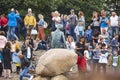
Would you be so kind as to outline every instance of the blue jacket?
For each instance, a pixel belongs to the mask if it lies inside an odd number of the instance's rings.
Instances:
[[[3,60],[2,51],[0,51],[0,60]]]
[[[16,12],[12,12],[8,14],[8,26],[11,27],[16,27],[17,25],[17,18],[19,18],[19,16],[14,13]]]
[[[115,46],[119,44],[118,41],[118,39],[113,38],[111,41],[110,45],[114,48],[117,48],[119,46]]]

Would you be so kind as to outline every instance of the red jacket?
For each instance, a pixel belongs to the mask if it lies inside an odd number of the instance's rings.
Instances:
[[[0,26],[4,26],[8,23],[8,19],[4,17],[1,17],[0,20]]]

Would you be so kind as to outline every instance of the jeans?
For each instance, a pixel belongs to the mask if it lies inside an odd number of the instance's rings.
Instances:
[[[20,25],[16,25],[18,26],[15,28],[15,32],[19,40],[20,38]]]
[[[38,39],[42,38],[40,39],[44,41],[45,39],[44,27],[38,27],[39,32],[38,30],[37,40]]]
[[[29,74],[27,74],[28,70],[28,67],[27,67],[25,68],[24,68],[20,74],[20,80],[24,80],[21,78],[25,77],[30,78],[32,76]]]
[[[22,31],[24,39],[25,41],[27,34],[27,28],[24,26],[22,29]]]
[[[118,70],[117,66],[115,67],[116,66],[112,66],[112,68],[113,72],[117,72]]]
[[[76,35],[74,31],[75,27],[74,25],[70,25],[69,30],[70,34],[74,39],[75,42],[76,40]]]
[[[99,63],[98,66],[98,72],[100,72],[102,66],[103,69],[103,72],[105,75],[106,71],[106,63]]]
[[[112,39],[116,33],[117,35],[119,30],[118,26],[111,26],[111,33]]]
[[[17,37],[15,33],[15,28],[17,27],[9,27],[7,35],[8,40],[17,39]]]

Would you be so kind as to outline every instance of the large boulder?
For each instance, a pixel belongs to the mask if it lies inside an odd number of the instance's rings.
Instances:
[[[62,75],[59,75],[54,77],[50,80],[68,80],[68,78]]]
[[[32,79],[33,80],[50,80],[50,78],[45,77],[41,77],[39,76]]]
[[[77,54],[74,52],[70,50],[64,49],[52,49],[48,51],[46,53],[40,57],[36,68],[36,74],[43,76],[55,76],[66,72],[70,71],[71,67],[72,67],[76,64],[77,60]]]

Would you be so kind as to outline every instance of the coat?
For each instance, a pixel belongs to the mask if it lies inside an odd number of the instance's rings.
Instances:
[[[31,16],[27,15],[26,16],[24,19],[24,24],[28,26],[34,25],[32,26],[36,27],[36,20],[34,16],[32,14]]]
[[[17,18],[19,18],[19,16],[14,13],[16,12],[12,12],[8,14],[8,26],[11,27],[16,27],[17,25]]]

